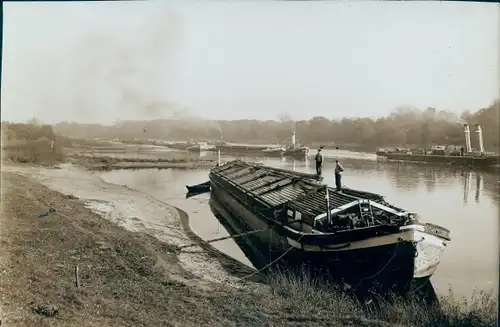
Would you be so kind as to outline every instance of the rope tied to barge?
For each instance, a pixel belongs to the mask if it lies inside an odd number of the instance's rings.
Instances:
[[[211,243],[228,239],[234,239],[239,238],[245,236],[247,236],[272,229],[273,228],[271,225],[270,227],[256,230],[243,233],[234,235],[231,235],[214,239],[205,241],[202,242],[206,243]],[[178,250],[183,250],[181,249],[197,246],[199,246],[199,243],[193,243],[189,244],[180,246],[177,247]]]
[[[242,281],[255,275],[262,272],[263,271],[268,268],[272,265],[276,263],[288,254],[293,248],[291,245],[290,248],[282,254],[280,256],[263,267],[247,275],[237,279],[237,281]],[[303,233],[297,240],[298,243],[302,238],[304,235]]]

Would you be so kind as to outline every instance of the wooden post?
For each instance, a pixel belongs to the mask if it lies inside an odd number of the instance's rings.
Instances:
[[[325,195],[326,200],[327,214],[327,219],[329,224],[331,224],[331,214],[330,209],[329,194],[329,190],[327,185],[325,189],[326,193],[326,197]]]
[[[77,264],[75,267],[75,285],[78,289],[80,286],[80,281],[79,272],[79,268]]]

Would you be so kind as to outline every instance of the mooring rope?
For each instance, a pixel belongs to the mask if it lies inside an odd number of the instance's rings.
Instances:
[[[260,229],[247,232],[239,234],[231,235],[214,239],[202,241],[202,242],[207,244],[211,243],[228,239],[234,239],[239,238],[245,236],[247,236],[261,232],[266,231],[272,228],[273,227],[268,227],[266,228]],[[180,250],[185,248],[198,246],[201,244],[198,242],[189,244],[186,245],[178,246],[179,251]]]
[[[268,263],[268,264],[261,268],[256,270],[253,272],[243,277],[237,279],[236,281],[242,281],[263,271],[268,268],[272,265],[280,260],[288,254],[294,247],[292,246],[290,246],[290,248],[274,260]],[[304,235],[303,233],[297,240],[298,243],[301,240]]]
[[[396,248],[395,248],[391,257],[385,265],[384,263],[384,266],[374,274],[368,277],[363,277],[365,278],[360,279],[359,283],[354,287],[354,291],[355,290],[361,285],[363,281],[372,279],[376,277],[384,271],[385,269],[392,261],[396,256],[398,248],[400,244],[400,242],[399,241],[396,245]]]

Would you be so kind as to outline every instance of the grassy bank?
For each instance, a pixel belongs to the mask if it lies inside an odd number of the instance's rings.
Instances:
[[[325,322],[334,317],[344,317],[343,320],[350,319],[356,325],[362,325],[369,322],[373,325],[404,326],[497,326],[497,301],[490,293],[478,292],[468,299],[464,298],[457,300],[451,289],[448,295],[439,297],[439,307],[424,306],[421,302],[413,298],[409,300],[403,300],[395,298],[375,305],[362,305],[346,293],[328,286],[323,282],[311,279],[306,276],[292,276],[286,272],[275,271],[268,281],[272,288],[274,294],[278,295],[277,299],[287,301],[289,306],[293,307],[297,317],[307,317],[311,315],[316,316],[316,320]],[[327,317],[319,318],[326,312],[330,312]]]
[[[55,133],[50,125],[18,124],[2,123],[2,162],[7,163],[52,166],[70,160],[89,169],[128,169],[151,168],[203,168],[215,166],[215,160],[200,158],[195,154],[180,152],[152,152],[146,148],[134,147],[108,142],[99,142],[92,140],[73,140]]]
[[[55,134],[51,126],[47,125],[19,124],[2,123],[1,127],[2,137],[2,162],[9,162],[26,164],[53,165],[65,161],[67,157],[64,149],[72,145],[71,139]]]
[[[254,326],[480,326],[496,326],[496,303],[492,297],[478,296],[467,304],[448,298],[441,299],[443,311],[425,309],[414,303],[387,304],[379,310],[366,310],[346,295],[309,279],[299,279],[284,272],[274,274],[269,280],[270,287],[254,287],[250,285],[244,290],[238,290],[226,285],[214,284],[208,287],[199,287],[196,278],[180,267],[175,248],[146,235],[128,232],[93,213],[78,199],[55,192],[28,178],[11,173],[3,173],[3,189],[1,267],[0,289],[3,299],[3,325],[10,326]],[[74,268],[78,265],[82,287],[75,287]],[[44,216],[39,214],[48,211],[51,206],[56,212]]]

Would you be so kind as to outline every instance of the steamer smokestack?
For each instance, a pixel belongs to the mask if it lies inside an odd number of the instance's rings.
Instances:
[[[296,142],[296,133],[294,132],[292,132],[292,142],[291,140],[292,146],[295,146]]]
[[[478,137],[479,149],[480,153],[484,153],[484,145],[483,140],[482,129],[480,125],[478,124],[476,124],[476,132]]]
[[[470,133],[470,129],[468,124],[465,124],[463,125],[464,129],[466,150],[465,148],[466,152],[470,152],[472,151],[471,144]]]

